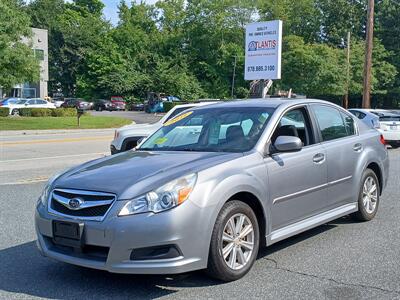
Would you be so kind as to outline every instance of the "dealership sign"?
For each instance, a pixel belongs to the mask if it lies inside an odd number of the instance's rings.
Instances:
[[[246,27],[245,72],[245,80],[268,79],[281,79],[281,60],[282,38],[282,21],[278,20],[274,21],[264,22],[248,24]]]

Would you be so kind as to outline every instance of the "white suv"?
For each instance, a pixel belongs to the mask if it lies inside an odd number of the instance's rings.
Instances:
[[[149,123],[143,124],[135,124],[127,125],[115,130],[114,140],[112,141],[110,146],[111,154],[114,154],[126,151],[132,149],[138,145],[138,141],[148,136],[163,126],[164,123],[173,117],[184,111],[193,107],[202,106],[215,103],[217,102],[202,102],[200,103],[194,103],[179,105],[175,106],[161,118],[158,122],[150,124]]]

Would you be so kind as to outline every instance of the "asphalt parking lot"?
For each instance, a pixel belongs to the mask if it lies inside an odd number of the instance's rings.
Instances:
[[[388,187],[383,194],[377,216],[372,222],[356,223],[348,218],[343,218],[324,225],[263,250],[250,273],[239,281],[223,284],[209,279],[201,272],[172,276],[153,276],[121,275],[82,268],[50,260],[41,256],[36,249],[33,221],[34,207],[46,179],[53,174],[72,165],[107,154],[109,143],[113,134],[113,130],[60,132],[51,135],[44,133],[33,135],[0,135],[0,178],[0,299],[155,299],[295,299],[400,299],[400,228],[399,224],[400,206],[400,149],[389,150],[391,165]]]

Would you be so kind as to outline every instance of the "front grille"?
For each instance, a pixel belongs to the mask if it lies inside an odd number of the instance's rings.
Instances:
[[[115,200],[115,195],[107,193],[77,190],[61,189],[56,189],[52,191],[49,203],[49,212],[54,214],[73,217],[86,220],[91,220],[102,221],[103,219]],[[78,199],[79,203],[78,207],[71,206],[70,199]]]

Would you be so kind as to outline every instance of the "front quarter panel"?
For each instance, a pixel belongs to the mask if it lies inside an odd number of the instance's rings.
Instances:
[[[250,154],[227,162],[202,171],[199,174],[198,180],[195,189],[190,197],[190,201],[200,208],[207,212],[207,216],[204,216],[205,224],[208,224],[208,235],[207,246],[211,239],[212,231],[218,215],[221,209],[226,202],[236,194],[242,192],[247,192],[252,194],[260,200],[263,207],[265,218],[268,220],[267,214],[270,213],[266,210],[268,199],[269,199],[266,186],[267,178],[266,169],[261,156],[257,151]]]

